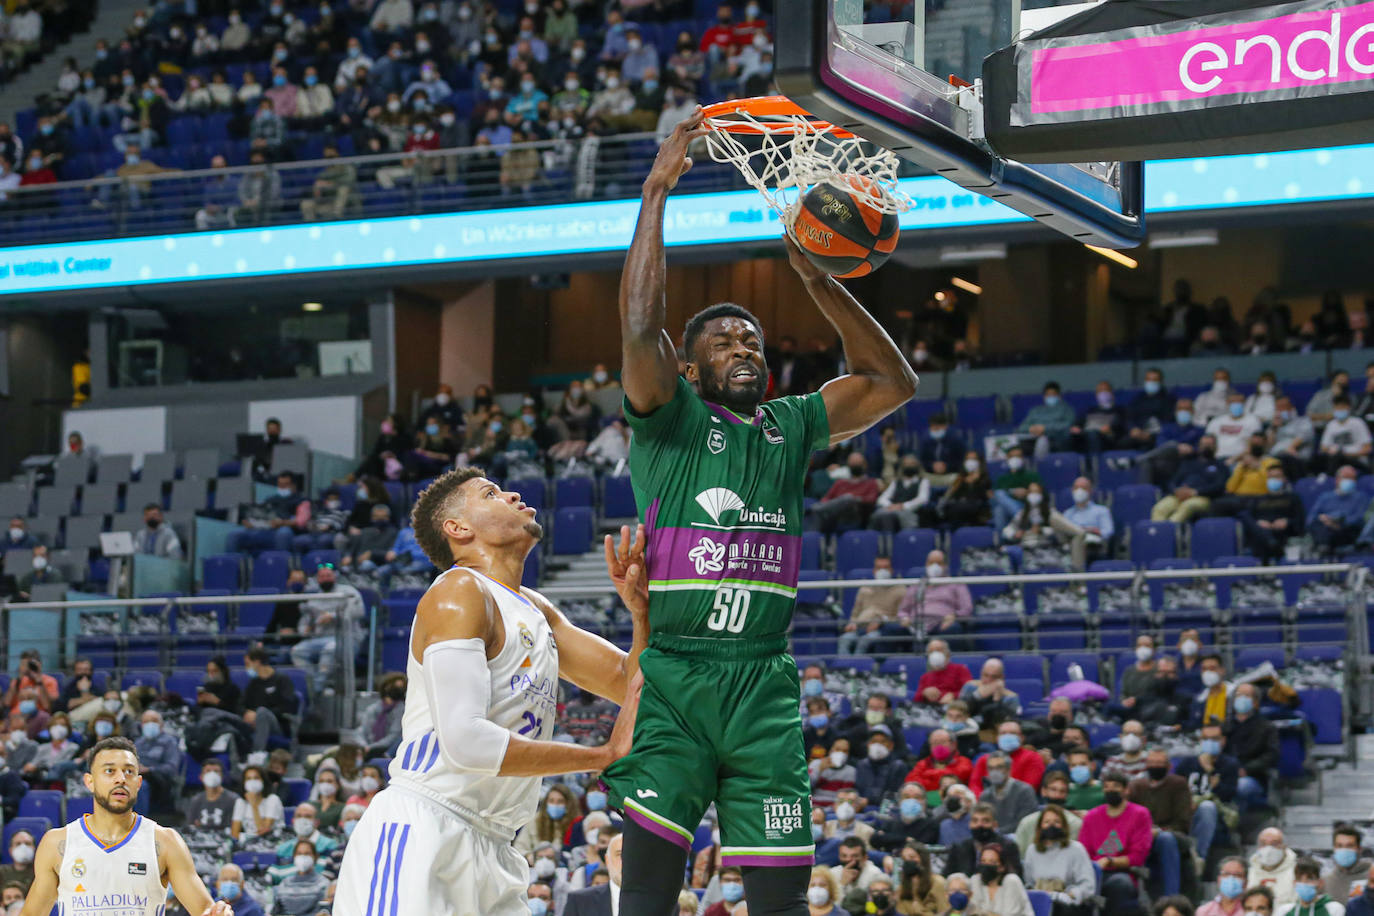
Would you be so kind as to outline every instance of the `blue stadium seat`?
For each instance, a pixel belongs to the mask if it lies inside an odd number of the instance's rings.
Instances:
[[[998,422],[997,411],[997,396],[992,394],[987,396],[974,396],[958,398],[955,402],[955,412],[959,426],[965,428],[991,425]]]
[[[1177,535],[1176,526],[1170,522],[1140,521],[1130,527],[1130,561],[1138,566],[1144,566],[1154,560],[1176,557]]]
[[[1091,652],[1060,652],[1050,657],[1050,684],[1051,688],[1058,686],[1069,681],[1068,669],[1076,663],[1082,668],[1085,679],[1090,681],[1099,682],[1099,657],[1097,653]]]
[[[391,627],[408,627],[412,624],[418,605],[419,597],[408,595],[399,596],[394,593],[383,599],[382,603],[386,610],[387,625]]]
[[[541,478],[523,478],[507,481],[506,489],[519,493],[520,499],[529,506],[533,506],[537,510],[543,509],[547,506],[545,481]]]
[[[558,556],[578,555],[585,553],[591,548],[593,532],[593,510],[588,506],[561,507],[556,510],[554,526],[553,553]]]
[[[209,589],[222,589],[230,592],[237,591],[240,585],[241,565],[241,557],[236,554],[219,554],[206,557],[203,562],[203,587]]]
[[[818,605],[827,601],[830,595],[830,589],[823,587],[804,588],[800,583],[812,583],[832,580],[833,576],[828,571],[820,570],[808,570],[804,569],[799,572],[799,585],[797,596],[798,605]]]
[[[291,805],[298,805],[308,801],[312,786],[310,779],[287,777],[282,780],[282,785],[290,790],[289,796]]]
[[[274,602],[253,602],[245,601],[238,605],[238,622],[235,632],[242,634],[256,635],[264,633],[274,611],[275,607]],[[275,594],[279,590],[269,587],[255,587],[247,590],[246,594],[253,595]]]
[[[939,533],[932,529],[919,528],[900,531],[893,537],[891,557],[894,570],[902,571],[916,566],[924,567],[928,554],[937,547]]]
[[[1227,555],[1214,557],[1206,565],[1216,569],[1246,569],[1257,568],[1261,566],[1259,560],[1253,557],[1236,555]],[[1230,577],[1216,577],[1213,581],[1216,589],[1218,608],[1231,608],[1231,592],[1233,584],[1249,577],[1234,578]],[[1231,521],[1228,519],[1218,519],[1222,521]]]
[[[539,587],[543,553],[537,550],[527,556],[522,572],[521,585],[525,587],[534,589]]]
[[[950,575],[959,575],[962,554],[965,549],[990,547],[994,545],[994,533],[990,527],[976,526],[969,526],[956,529],[951,536],[949,558]]]
[[[1282,670],[1285,666],[1285,660],[1282,648],[1259,649],[1251,649],[1237,650],[1234,659],[1233,670],[1237,673],[1247,671],[1268,662],[1277,670]]]
[[[268,550],[260,553],[252,560],[250,586],[256,588],[273,588],[279,592],[285,590],[291,566],[291,555],[286,551]]]
[[[590,507],[594,505],[594,479],[587,477],[559,478],[555,484],[555,505],[560,509],[575,507]]]
[[[1159,499],[1159,493],[1152,484],[1130,484],[1125,486],[1119,486],[1114,490],[1111,502],[1113,517],[1118,531],[1129,530],[1136,522],[1149,520],[1152,508]]]
[[[129,670],[122,678],[120,684],[120,690],[128,690],[134,687],[152,687],[161,692],[163,688],[163,675],[157,670]]]
[[[878,532],[870,530],[855,530],[842,533],[838,539],[835,562],[836,569],[840,571],[862,569],[867,570],[863,578],[871,578],[874,562],[878,554],[879,542]]]
[[[17,812],[19,817],[45,818],[55,824],[61,824],[66,823],[63,814],[64,793],[56,790],[30,790],[21,798]]]
[[[1304,477],[1294,482],[1293,487],[1295,492],[1303,506],[1304,512],[1309,511],[1320,495],[1334,486],[1331,480],[1314,477]]]
[[[1163,610],[1165,588],[1168,583],[1187,582],[1189,577],[1179,577],[1164,579],[1150,579],[1147,583],[1150,599],[1150,605],[1155,611]],[[1179,558],[1170,556],[1150,560],[1146,565],[1148,570],[1152,571],[1173,570],[1189,570],[1196,569],[1198,565],[1190,559]]]
[[[1193,524],[1191,535],[1190,552],[1191,558],[1200,564],[1209,564],[1218,557],[1235,555],[1238,551],[1238,523],[1232,518],[1202,518]]]
[[[1049,893],[1039,890],[1031,889],[1027,891],[1027,895],[1031,904],[1034,916],[1051,916],[1053,908],[1053,899]]]
[[[1073,452],[1054,452],[1047,454],[1044,458],[1037,460],[1035,467],[1043,482],[1045,489],[1052,492],[1071,487],[1073,482],[1083,472],[1083,459],[1080,454]]]
[[[194,706],[196,702],[197,688],[206,680],[203,671],[195,671],[175,671],[167,677],[164,689],[166,693],[179,695],[188,705]]]
[[[1139,484],[1140,468],[1135,463],[1138,453],[1124,450],[1103,451],[1097,458],[1095,483],[1097,488],[1104,491],[1114,491],[1121,487]],[[1124,462],[1131,463],[1121,467],[1115,466]]]
[[[268,851],[263,852],[245,851],[234,852],[232,862],[237,865],[246,873],[265,871],[276,864],[276,856],[274,852]]]
[[[1341,744],[1343,740],[1343,706],[1340,692],[1331,688],[1312,688],[1300,691],[1299,696],[1301,710],[1313,726],[1315,743],[1321,745]]]
[[[906,403],[904,409],[907,431],[918,431],[924,436],[931,417],[946,412],[946,403],[941,399],[914,399]]]
[[[605,518],[623,519],[634,518],[639,514],[634,495],[631,478],[627,475],[605,477],[603,481],[603,496],[602,513]]]
[[[1092,724],[1088,726],[1089,745],[1095,749],[1102,745],[1114,740],[1120,735],[1120,724],[1113,722]]]
[[[802,534],[800,570],[817,570],[822,569],[823,537],[818,531],[806,531]]]
[[[77,820],[87,814],[93,813],[94,803],[93,798],[89,796],[68,798],[66,802],[66,816],[69,822]]]

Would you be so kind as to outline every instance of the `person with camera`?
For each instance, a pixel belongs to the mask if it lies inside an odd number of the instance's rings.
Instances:
[[[20,693],[27,689],[34,689],[37,693],[36,701],[38,708],[46,712],[51,710],[59,695],[59,684],[54,676],[44,673],[39,650],[30,648],[21,652],[19,672],[11,682],[3,698],[11,713],[20,712]],[[25,713],[26,717],[32,713]]]

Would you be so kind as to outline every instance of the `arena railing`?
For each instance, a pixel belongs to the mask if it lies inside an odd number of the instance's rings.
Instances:
[[[18,649],[37,648],[43,656],[47,673],[69,669],[75,658],[81,655],[81,650],[67,651],[82,636],[116,640],[138,638],[137,651],[146,651],[145,647],[154,647],[166,659],[172,658],[181,639],[200,641],[213,634],[201,632],[172,635],[169,625],[156,634],[130,628],[127,609],[184,607],[317,602],[342,604],[353,597],[348,593],[292,592],[273,594],[121,598],[92,593],[79,600],[6,601],[0,604],[8,646],[16,658]],[[364,634],[366,661],[363,683],[359,684],[355,664],[340,664],[332,678],[336,699],[327,726],[350,728],[356,723],[359,688],[372,694],[378,665],[376,613],[367,613],[367,620],[360,621]],[[78,621],[72,633],[72,619],[65,611],[121,615],[121,633],[82,634]],[[353,630],[341,616],[336,616],[332,632],[337,641],[336,659],[356,659],[360,650],[355,644]],[[41,628],[36,632],[20,632],[14,612],[52,611],[59,614],[56,628]],[[236,632],[232,629],[216,634],[233,636],[234,644],[261,642],[269,648],[289,648],[276,634]],[[161,664],[153,666],[138,666],[138,671],[156,667],[164,676],[192,668]],[[115,671],[134,671],[134,666],[125,665]],[[112,683],[119,683],[112,671]]]
[[[6,192],[0,204],[0,246],[241,228],[358,218],[376,218],[637,197],[659,146],[652,132],[521,143],[501,148],[478,146],[411,153],[395,153],[156,173],[123,178],[107,177],[22,187]],[[746,188],[735,168],[704,160],[682,182],[688,191],[720,191]],[[316,180],[327,167],[350,166],[357,171],[353,191],[315,187]],[[538,160],[525,163],[526,181],[517,172],[515,158],[530,154]],[[166,150],[153,149],[145,158],[161,161]],[[255,184],[267,189],[266,196],[252,194]]]

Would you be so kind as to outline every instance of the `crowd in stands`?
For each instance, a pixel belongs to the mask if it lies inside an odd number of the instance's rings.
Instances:
[[[293,207],[306,219],[340,218],[358,211],[360,187],[465,185],[471,193],[523,197],[550,176],[567,181],[573,197],[589,197],[595,185],[600,138],[626,132],[668,132],[699,101],[766,92],[772,76],[772,49],[767,14],[756,0],[738,7],[677,0],[596,4],[571,0],[539,0],[521,5],[487,0],[393,0],[307,4],[274,0],[263,5],[176,0],[136,14],[119,40],[97,40],[93,59],[80,66],[70,60],[57,89],[42,99],[23,141],[0,126],[0,149],[15,184],[102,176],[132,179],[163,172],[381,153],[407,154],[389,163],[325,165]],[[279,175],[267,168],[240,176],[207,176],[195,224],[204,229],[253,223],[283,203]],[[102,187],[92,203],[139,208],[149,189],[146,181]],[[430,151],[477,146],[478,156],[423,156]],[[37,169],[24,150],[42,152]],[[556,140],[539,148],[519,144]]]

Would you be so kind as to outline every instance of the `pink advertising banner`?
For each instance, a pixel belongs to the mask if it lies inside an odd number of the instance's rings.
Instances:
[[[1374,89],[1374,2],[1332,2],[1288,4],[1195,21],[1193,27],[1161,33],[1153,29],[1131,29],[1074,38],[1073,43],[1052,39],[1039,48],[1033,37],[1024,43],[1030,48],[1030,116],[1075,113],[1108,117],[1162,110],[1178,111],[1269,99],[1303,97]],[[1244,17],[1245,22],[1217,22]]]

